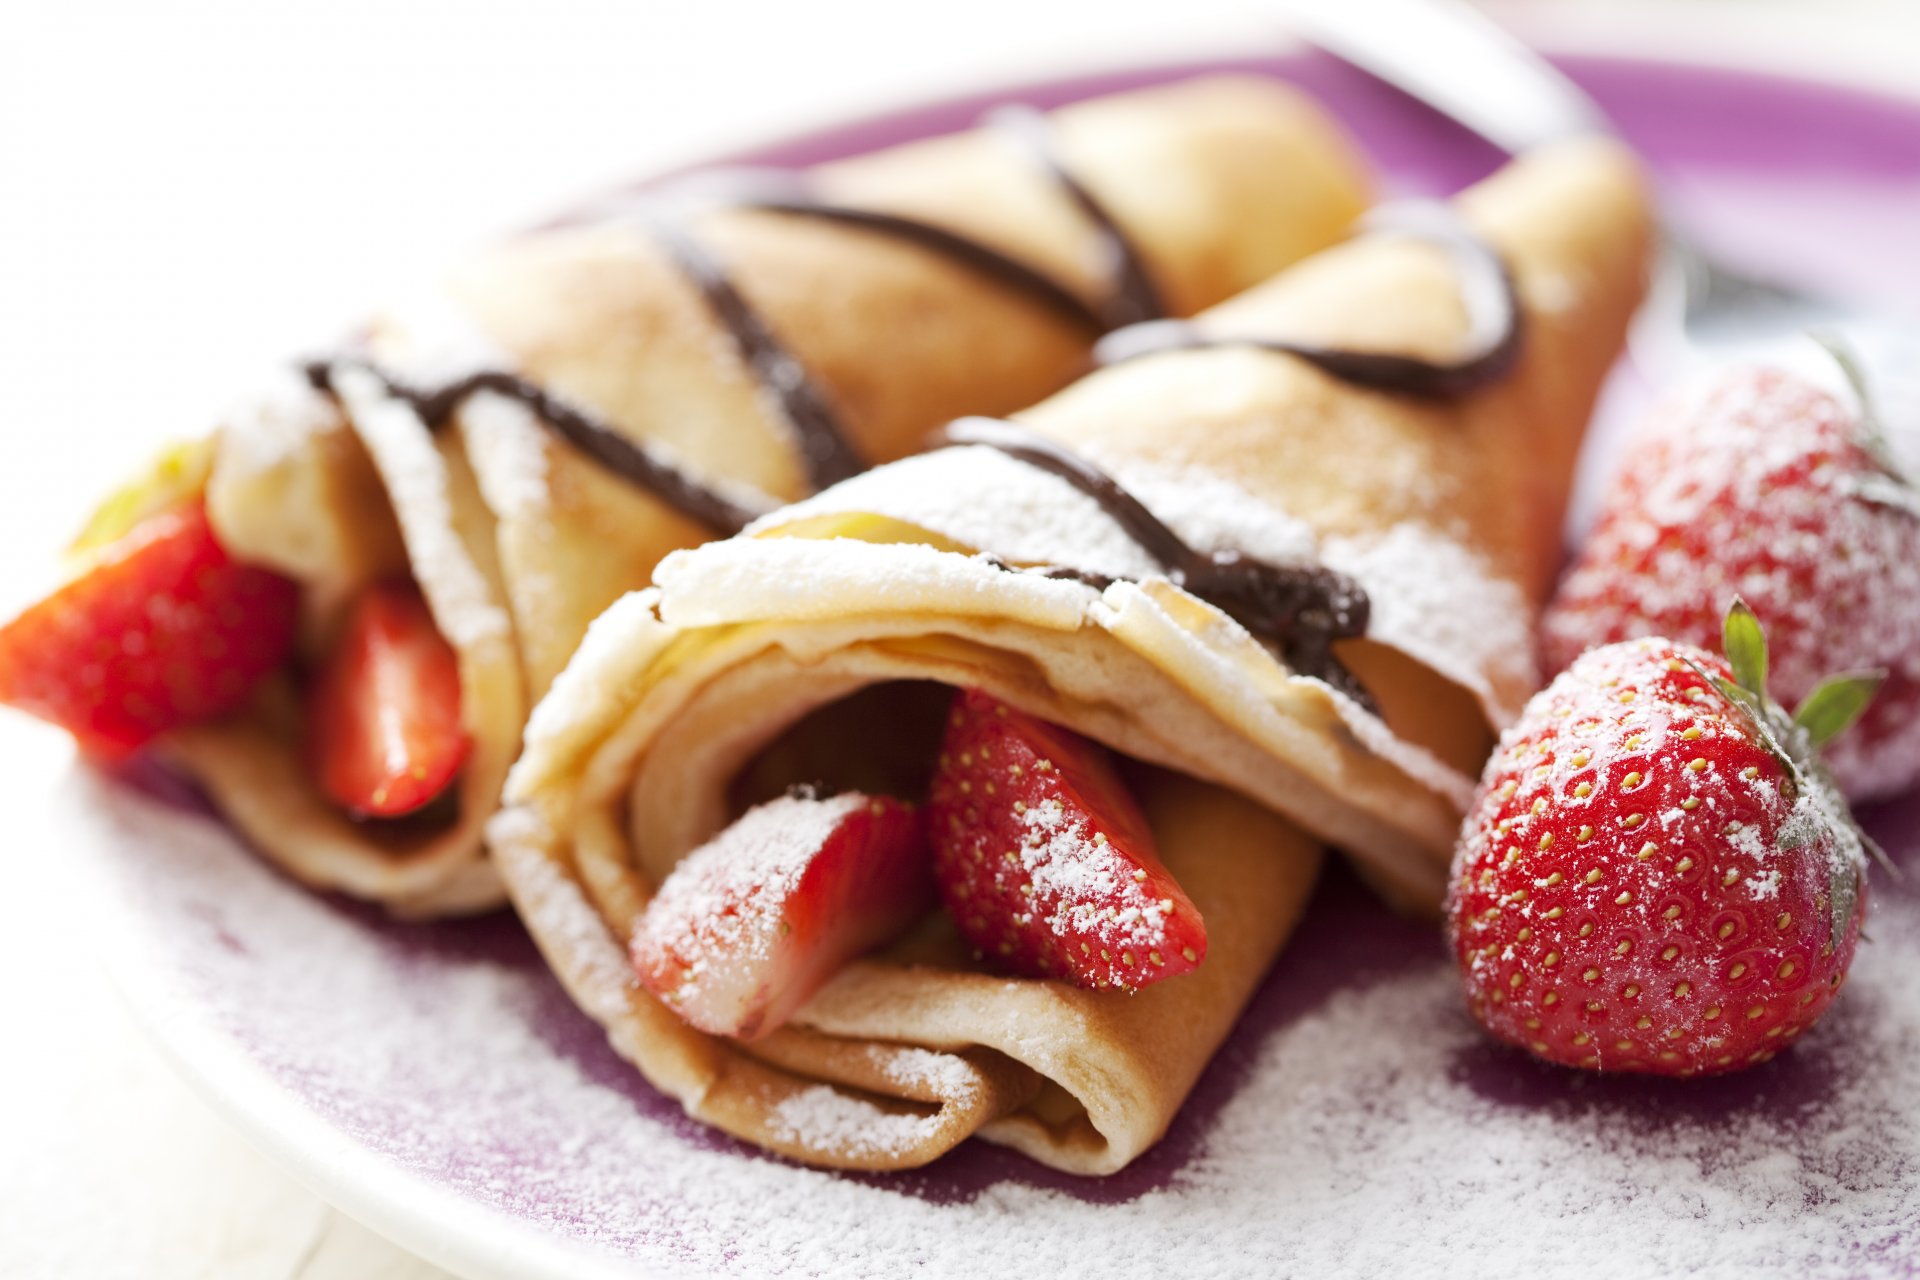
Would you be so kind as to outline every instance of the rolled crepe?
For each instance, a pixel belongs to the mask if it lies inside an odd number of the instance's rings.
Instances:
[[[208,492],[214,526],[233,555],[286,571],[308,587],[311,649],[322,648],[355,589],[380,577],[411,573],[460,662],[464,720],[474,742],[451,824],[354,822],[319,795],[299,754],[299,708],[290,680],[276,681],[249,715],[175,735],[169,748],[257,846],[301,879],[420,915],[485,908],[502,900],[480,842],[529,708],[573,650],[590,620],[622,593],[643,584],[662,555],[723,533],[551,433],[524,400],[486,391],[461,398],[436,433],[418,395],[476,367],[509,371],[741,509],[766,510],[810,492],[810,444],[749,362],[678,245],[692,245],[792,360],[774,381],[802,369],[858,459],[873,464],[907,455],[955,414],[1007,412],[1063,384],[1083,366],[1112,286],[1116,245],[1130,245],[1155,293],[1176,314],[1208,304],[1339,238],[1366,201],[1364,172],[1339,130],[1302,98],[1271,81],[1224,77],[1090,100],[1048,117],[1053,173],[1004,129],[977,130],[824,166],[806,175],[811,200],[911,219],[966,238],[1051,280],[1069,304],[954,252],[838,218],[733,206],[682,212],[667,226],[636,224],[629,210],[520,237],[455,270],[442,293],[395,309],[371,326],[365,353],[379,371],[347,364],[326,370],[331,396],[292,381],[225,427]],[[1082,204],[1085,196],[1122,232],[1117,241]]]
[[[943,449],[872,472],[764,519],[742,536],[667,557],[650,587],[604,614],[535,714],[490,841],[519,909],[556,971],[629,1059],[698,1117],[793,1157],[829,1165],[896,1167],[932,1158],[969,1130],[1076,1173],[1117,1170],[1157,1139],[1290,931],[1313,871],[1314,837],[1341,844],[1403,901],[1434,908],[1478,758],[1534,684],[1530,626],[1552,571],[1569,474],[1584,424],[1640,292],[1650,242],[1647,203],[1634,163],[1612,143],[1569,144],[1521,161],[1459,199],[1459,213],[1503,259],[1522,313],[1523,339],[1508,373],[1467,396],[1442,402],[1352,386],[1287,353],[1229,346],[1167,351],[1108,367],[1018,417],[1021,427],[1099,464],[1193,546],[1350,574],[1372,599],[1369,633],[1337,650],[1384,714],[1301,672],[1211,603],[1176,586],[1103,508],[1053,473],[983,445]],[[952,948],[903,947],[847,967],[772,1040],[739,1044],[694,1033],[634,982],[622,950],[653,889],[679,860],[757,798],[798,780],[918,794],[948,687],[971,687],[1092,737],[1130,757],[1169,866],[1202,910],[1213,948],[1199,970],[1130,996],[985,975]],[[1200,318],[1201,332],[1450,358],[1467,329],[1456,276],[1428,243],[1372,234],[1321,255]],[[850,1065],[908,1054],[916,1087]],[[1065,566],[1115,580],[1103,589],[1035,569]]]

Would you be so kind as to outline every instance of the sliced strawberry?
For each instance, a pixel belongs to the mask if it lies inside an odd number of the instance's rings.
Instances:
[[[314,679],[308,697],[308,758],[324,793],[355,816],[389,818],[413,813],[440,796],[452,783],[470,753],[472,742],[462,723],[458,657],[437,629],[419,589],[407,581],[372,586],[355,601],[341,636]]]
[[[631,960],[642,983],[700,1031],[746,1039],[768,1033],[785,1022],[818,987],[851,959],[899,935],[934,906],[935,897],[928,864],[924,813],[896,800],[851,791],[825,800],[794,794],[756,807],[677,864],[644,914],[631,941]]]
[[[126,755],[167,730],[220,716],[243,705],[260,679],[285,659],[294,643],[298,587],[284,576],[233,561],[217,541],[197,498],[141,519],[119,538],[92,551],[83,571],[0,630],[0,700],[71,731],[85,751],[111,758]]]
[[[955,700],[929,804],[935,872],[945,903],[962,932],[983,954],[1019,974],[1059,978],[1082,987],[1134,989],[1199,966],[1208,945],[1200,913],[1160,861],[1147,821],[1099,744],[1014,710],[979,692],[965,691]]]

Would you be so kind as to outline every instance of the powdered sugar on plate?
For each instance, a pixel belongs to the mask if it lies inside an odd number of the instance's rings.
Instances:
[[[1899,1275],[1920,1262],[1919,988],[1904,979],[1920,961],[1920,897],[1884,886],[1852,983],[1828,1021],[1777,1062],[1705,1089],[1585,1077],[1536,1066],[1487,1042],[1468,1020],[1435,930],[1391,917],[1340,872],[1312,903],[1306,924],[1161,1145],[1109,1180],[1070,1178],[975,1142],[920,1174],[851,1177],[798,1168],[716,1135],[645,1086],[565,997],[509,918],[410,926],[316,898],[265,869],[212,822],[84,773],[62,795],[61,825],[97,871],[104,933],[137,1006],[243,1122],[352,1208],[355,1188],[380,1187],[385,1229],[476,1274],[587,1277],[644,1271],[719,1275],[952,1276],[1121,1273],[1144,1257],[1176,1260],[1185,1274],[1482,1277],[1560,1266],[1631,1278],[1793,1263],[1804,1277]],[[838,1100],[792,1106],[794,1126],[922,1124],[915,1116],[854,1115]],[[1899,857],[1915,852],[1916,805],[1878,824]],[[271,1081],[266,1102],[224,1085],[235,1061]],[[334,1137],[292,1145],[290,1112]],[[455,1206],[467,1214],[453,1255],[443,1228]]]

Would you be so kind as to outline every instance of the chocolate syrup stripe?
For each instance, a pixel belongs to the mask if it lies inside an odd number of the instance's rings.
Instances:
[[[891,213],[801,200],[766,200],[753,206],[762,211],[791,214],[854,226],[935,252],[1023,293],[1077,325],[1101,334],[1119,326],[1108,321],[1103,309],[1092,306],[1065,285],[1019,259],[940,226]]]
[[[481,370],[434,389],[411,387],[367,361],[351,358],[307,362],[300,370],[315,390],[331,394],[336,370],[349,367],[363,369],[382,384],[387,393],[409,405],[431,431],[442,429],[462,402],[474,394],[490,392],[520,403],[550,432],[624,480],[638,486],[691,519],[723,535],[732,535],[772,507],[748,508],[687,473],[675,463],[637,443],[584,412],[509,371]]]
[[[797,437],[802,463],[815,490],[829,487],[866,469],[827,398],[801,362],[784,347],[763,316],[746,301],[719,260],[671,221],[662,219],[652,224],[651,233],[682,273],[697,286],[706,303],[762,386],[775,397]]]
[[[1404,355],[1346,350],[1280,339],[1208,334],[1189,321],[1164,320],[1114,331],[1095,346],[1095,363],[1103,367],[1167,351],[1239,347],[1270,351],[1297,357],[1350,384],[1425,398],[1458,398],[1504,377],[1518,359],[1523,339],[1522,314],[1512,276],[1497,252],[1444,205],[1419,202],[1379,209],[1366,221],[1369,232],[1407,235],[1436,245],[1446,253],[1456,272],[1469,321],[1468,354],[1449,362],[1435,362]]]
[[[1009,130],[1094,227],[1113,265],[1113,291],[1107,302],[1096,308],[1049,275],[989,245],[940,226],[898,214],[831,204],[812,195],[804,181],[790,174],[758,172],[701,175],[651,195],[652,209],[643,207],[638,217],[694,284],[755,375],[773,396],[796,433],[812,487],[822,489],[865,469],[829,398],[735,285],[721,262],[663,212],[676,194],[693,204],[751,209],[853,226],[928,250],[1022,293],[1096,334],[1165,314],[1137,246],[1113,217],[1057,156],[1044,115],[1017,107],[990,117],[988,125]]]
[[[1370,616],[1370,599],[1357,581],[1322,566],[1270,564],[1231,550],[1203,553],[1193,548],[1110,475],[1050,439],[1009,422],[971,416],[948,425],[945,435],[952,444],[987,446],[1060,478],[1094,500],[1144,551],[1161,564],[1170,582],[1227,613],[1254,634],[1277,643],[1293,671],[1322,680],[1377,715],[1378,704],[1331,650],[1334,641],[1365,636]],[[1044,566],[1029,570],[1047,577],[1077,580],[1102,590],[1117,579],[1063,566]]]
[[[1043,120],[1019,125],[1026,143],[1112,246],[1118,264],[1115,301],[1104,311],[1093,307],[1050,276],[990,246],[938,226],[899,215],[830,204],[810,197],[804,184],[789,174],[708,175],[700,202],[812,218],[857,227],[930,250],[1022,292],[1072,321],[1097,332],[1110,328],[1106,312],[1133,317],[1156,305],[1136,250],[1112,218],[1052,154]],[[302,371],[316,390],[330,391],[335,365],[348,362],[367,370],[392,395],[408,403],[433,431],[442,427],[462,400],[488,390],[522,404],[551,432],[619,476],[717,532],[732,535],[765,511],[746,508],[659,455],[515,374],[497,370],[480,371],[433,390],[411,387],[366,361],[311,361]],[[661,193],[654,194],[654,208],[639,211],[640,220],[699,293],[756,378],[775,397],[796,434],[804,466],[814,489],[823,489],[866,470],[825,394],[742,294],[721,261],[664,212]]]
[[[1138,246],[1100,200],[1063,164],[1055,148],[1055,133],[1044,114],[1030,107],[1016,104],[1000,108],[987,117],[988,126],[1004,130],[1029,152],[1037,163],[1064,191],[1100,237],[1111,266],[1112,291],[1102,312],[1103,330],[1159,320],[1168,313]]]

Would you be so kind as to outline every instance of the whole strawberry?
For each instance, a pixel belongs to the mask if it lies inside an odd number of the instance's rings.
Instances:
[[[1864,840],[1813,753],[1817,743],[1844,728],[1872,696],[1875,675],[1840,677],[1821,686],[1792,719],[1764,699],[1767,642],[1751,612],[1737,603],[1725,626],[1730,665],[1702,649],[1653,638],[1611,645],[1585,654],[1533,701],[1490,760],[1456,854],[1447,926],[1475,1016],[1495,1035],[1556,1063],[1596,1069],[1680,1076],[1726,1072],[1769,1059],[1819,1018],[1843,984],[1865,911]]]
[[[1738,595],[1750,603],[1774,641],[1776,692],[1789,701],[1807,696],[1828,671],[1879,666],[1889,673],[1878,698],[1859,724],[1826,747],[1826,762],[1846,792],[1856,800],[1895,795],[1920,783],[1920,498],[1882,453],[1870,412],[1854,412],[1821,388],[1780,368],[1748,367],[1727,371],[1697,397],[1652,420],[1633,442],[1594,529],[1543,621],[1543,648],[1549,671],[1563,669],[1588,647],[1652,634],[1711,647],[1725,601]]]

